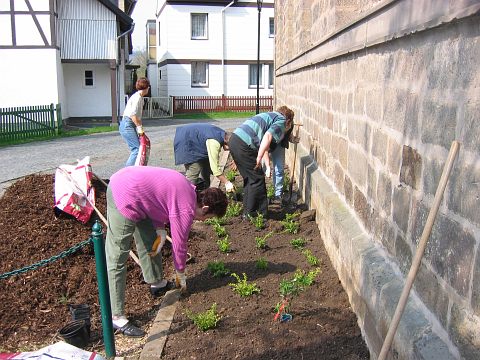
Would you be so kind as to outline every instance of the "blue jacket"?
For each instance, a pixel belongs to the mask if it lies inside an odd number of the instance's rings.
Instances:
[[[208,154],[206,144],[207,139],[215,139],[223,146],[224,143],[225,131],[219,127],[209,124],[189,124],[183,126],[177,127],[174,140],[175,165],[194,163],[204,159],[208,159]]]

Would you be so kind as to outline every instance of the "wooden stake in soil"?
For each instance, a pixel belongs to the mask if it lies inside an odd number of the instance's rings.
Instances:
[[[420,240],[408,275],[402,292],[393,317],[379,355],[378,360],[385,360],[391,345],[394,336],[405,307],[412,286],[417,274],[434,222],[437,213],[440,206],[443,195],[450,173],[452,169],[454,160],[457,154],[459,147],[459,141],[453,141],[450,150],[434,199],[432,207],[430,211]]]
[[[298,143],[296,141],[294,144],[294,155],[293,164],[291,170],[291,175],[289,187],[289,194],[288,203],[290,204],[292,197],[293,187],[294,177],[296,162],[297,147]],[[297,126],[297,131],[295,137],[298,138],[299,134],[300,126],[304,126],[301,124],[295,124],[292,126]]]

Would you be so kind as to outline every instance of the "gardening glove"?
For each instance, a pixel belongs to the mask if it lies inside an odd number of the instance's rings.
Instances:
[[[144,126],[140,125],[136,127],[137,134],[140,136],[144,135],[144,132],[143,127]]]
[[[234,184],[233,186],[232,182],[228,181],[225,184],[225,188],[227,193],[234,192]]]
[[[271,170],[270,166],[266,166],[265,172],[265,176],[268,178],[272,177],[271,176]]]
[[[184,293],[187,291],[186,280],[186,276],[184,270],[183,272],[176,270],[176,276],[175,281],[177,288],[181,288],[181,292]]]
[[[161,250],[166,240],[166,230],[162,228],[158,228],[160,229],[156,229],[157,237],[152,246],[152,250],[149,253],[150,256],[156,256]]]

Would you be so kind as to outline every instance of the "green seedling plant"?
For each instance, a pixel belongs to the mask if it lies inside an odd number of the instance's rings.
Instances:
[[[302,290],[297,282],[293,280],[282,279],[279,285],[279,290],[280,294],[284,299],[293,297],[294,296],[298,295],[301,290]]]
[[[320,261],[319,260],[316,256],[314,256],[310,249],[306,249],[302,251],[302,254],[306,256],[307,262],[312,266],[318,266]]]
[[[306,241],[304,238],[295,238],[290,241],[290,244],[296,249],[303,249],[305,247]]]
[[[193,313],[187,310],[187,317],[194,322],[194,323],[200,330],[205,331],[216,327],[218,322],[221,320],[221,316],[217,314],[216,309],[217,305],[214,302],[211,307],[211,308],[202,313],[193,314]]]
[[[223,238],[221,238],[217,240],[217,244],[219,249],[222,253],[226,253],[230,252],[231,248],[231,244],[229,240],[229,236],[227,235]]]
[[[256,247],[259,249],[265,249],[267,246],[266,242],[269,237],[273,235],[273,231],[268,233],[264,236],[262,237],[255,237]]]
[[[213,277],[222,277],[226,276],[230,274],[230,270],[224,266],[226,265],[221,261],[213,261],[215,262],[210,262],[207,264],[207,268],[211,273]]]
[[[275,194],[275,187],[271,184],[267,186],[267,198],[270,199],[274,198]]]
[[[225,227],[217,223],[213,225],[213,228],[218,237],[221,238],[226,237],[228,235],[226,230]]]
[[[263,229],[265,226],[265,220],[263,215],[259,213],[258,212],[256,217],[249,215],[250,222],[258,229]]]
[[[235,217],[240,215],[242,210],[242,204],[239,202],[230,202],[227,207],[226,213],[224,217],[226,218],[230,218]]]
[[[286,214],[285,219],[280,222],[283,226],[285,230],[284,231],[289,233],[292,234],[297,234],[299,230],[299,222],[295,220],[297,218],[299,214],[298,213],[295,213],[291,214]]]
[[[230,169],[225,173],[225,177],[226,177],[228,181],[233,182],[238,174],[238,172],[236,170]]]
[[[303,270],[297,270],[292,281],[298,284],[299,288],[302,290],[306,287],[310,286],[315,282],[316,276],[321,272],[320,268],[315,268],[317,269],[312,270],[307,273]]]
[[[276,313],[282,312],[289,313],[290,309],[290,305],[289,303],[285,301],[280,301],[282,302],[278,302],[273,308],[273,312]],[[283,309],[281,308],[282,306],[283,303]]]
[[[229,283],[229,286],[231,286],[235,292],[239,294],[240,296],[245,297],[250,296],[255,293],[260,293],[260,290],[255,283],[248,283],[247,281],[247,277],[245,273],[243,273],[243,279],[240,278],[236,273],[232,273],[231,276],[235,277],[237,281],[236,283]]]
[[[227,219],[224,217],[221,218],[213,217],[204,221],[205,224],[212,225],[212,226],[219,225],[225,225]]]
[[[268,262],[265,258],[261,257],[256,262],[256,268],[260,270],[266,270],[268,267]]]

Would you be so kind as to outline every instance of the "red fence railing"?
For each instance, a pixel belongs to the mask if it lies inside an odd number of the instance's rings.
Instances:
[[[234,111],[243,112],[256,110],[256,96],[175,96],[173,99],[173,110],[174,114],[183,113],[207,112],[220,111]],[[273,96],[261,96],[259,99],[259,111],[261,112],[273,110]]]

